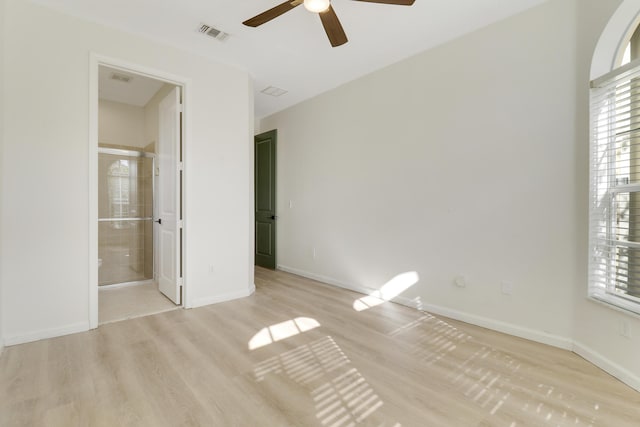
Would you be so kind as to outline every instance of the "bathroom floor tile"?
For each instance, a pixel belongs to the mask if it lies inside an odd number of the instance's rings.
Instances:
[[[158,313],[175,309],[180,307],[161,294],[157,287],[157,283],[149,283],[140,285],[118,288],[103,288],[99,289],[99,324],[110,323],[116,321]]]

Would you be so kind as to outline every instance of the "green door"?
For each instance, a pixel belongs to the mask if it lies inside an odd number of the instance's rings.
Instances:
[[[276,193],[276,145],[277,131],[273,130],[254,137],[255,167],[255,264],[266,268],[275,269],[276,265],[276,217],[275,213]]]

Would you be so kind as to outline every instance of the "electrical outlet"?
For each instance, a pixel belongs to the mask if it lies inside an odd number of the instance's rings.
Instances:
[[[467,286],[467,282],[465,276],[461,275],[459,275],[455,277],[454,282],[455,286],[459,287],[460,288],[464,288]]]
[[[315,247],[313,247],[312,250],[312,258],[315,260],[317,257],[317,252]]]
[[[292,209],[293,207],[293,200],[289,200],[289,208]]]
[[[630,324],[629,324],[628,320],[624,319],[620,321],[620,326],[619,324],[620,330],[620,335],[626,338],[631,338]]]
[[[507,295],[512,295],[513,293],[513,283],[508,281],[503,281],[501,284],[501,290],[502,294]]]

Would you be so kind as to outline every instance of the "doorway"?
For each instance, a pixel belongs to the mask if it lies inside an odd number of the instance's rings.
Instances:
[[[110,64],[97,63],[96,127],[97,166],[94,170],[96,185],[91,187],[97,203],[97,248],[96,301],[90,303],[90,318],[91,326],[172,310],[183,306],[184,282],[182,264],[183,214],[183,108],[183,86],[171,81]]]
[[[276,156],[277,130],[271,130],[254,137],[254,165],[255,187],[254,191],[255,197],[255,246],[255,265],[271,269],[276,269]]]

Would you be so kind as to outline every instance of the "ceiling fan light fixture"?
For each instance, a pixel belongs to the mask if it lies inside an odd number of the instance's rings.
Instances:
[[[330,0],[304,0],[304,6],[308,11],[316,13],[320,13],[326,11],[330,6]]]

